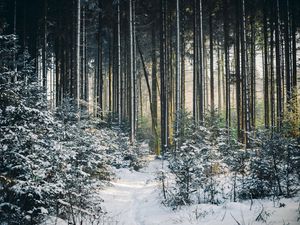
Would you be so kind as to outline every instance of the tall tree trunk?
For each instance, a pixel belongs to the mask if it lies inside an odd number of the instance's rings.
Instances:
[[[138,96],[137,92],[138,88],[137,81],[138,80],[137,75],[137,60],[136,62],[137,55],[137,51],[136,32],[136,0],[133,0],[132,3],[132,23],[133,29],[132,33],[133,37],[133,69],[134,87],[134,128],[134,133],[136,133],[136,131],[138,128]]]
[[[181,36],[182,51],[181,49],[181,110],[184,111],[185,109],[185,45],[186,47],[185,38],[183,34]]]
[[[94,107],[96,112],[96,115],[103,119],[103,109],[104,111],[103,102],[103,73],[103,68],[102,63],[103,65],[102,46],[102,20],[101,9],[98,16],[98,20],[97,49],[97,68],[96,81],[94,87],[94,93],[95,103]],[[101,2],[103,1],[99,0],[98,4],[100,9],[103,7]]]
[[[42,55],[42,76],[43,80],[42,84],[46,91],[47,89],[47,54],[47,49],[46,51],[47,45],[47,15],[48,9],[47,11],[48,5],[48,0],[44,0],[44,12],[43,29],[43,38]],[[24,38],[25,40],[25,35]]]
[[[264,45],[264,90],[264,120],[265,128],[269,128],[270,122],[269,103],[269,69],[268,54],[269,50],[268,43],[269,42],[268,37],[268,27],[267,14],[268,10],[267,0],[264,0],[264,13],[263,17]]]
[[[205,70],[203,79],[203,83],[204,87],[203,87],[204,105],[204,111],[209,109],[209,97],[210,93],[209,88],[209,73],[208,69],[209,69],[208,63],[209,59],[208,54],[209,47],[207,47],[207,40],[204,36],[203,40],[204,44],[204,48],[207,48],[204,51],[204,66]]]
[[[112,82],[113,76],[112,72],[113,60],[113,35],[111,31],[109,31],[109,35],[108,46],[109,44],[108,51],[108,105],[110,118],[112,117],[113,107],[113,94],[112,90],[113,80]]]
[[[236,57],[235,55],[236,60],[235,64],[236,82],[236,101],[237,121],[237,133],[238,139],[241,143],[243,140],[243,134],[241,130],[242,126],[242,116],[241,109],[242,111],[241,102],[241,83],[240,64],[240,24],[239,20],[240,16],[240,1],[236,0],[236,24],[235,33],[236,37],[235,44],[235,51]]]
[[[179,136],[180,126],[180,118],[181,100],[181,61],[180,56],[181,58],[180,47],[180,11],[179,0],[176,0],[176,134],[177,138]],[[176,146],[177,149],[179,145],[179,144],[177,141]],[[175,140],[179,140],[178,138]]]
[[[61,105],[62,95],[62,47],[61,49],[62,42],[61,35],[62,37],[61,30],[61,9],[59,9],[58,14],[58,23],[56,29],[57,34],[55,42],[56,43],[55,48],[55,59],[56,77],[56,106],[57,106]]]
[[[292,88],[291,88],[294,93],[297,93],[297,56],[296,39],[296,30],[297,32],[296,24],[295,19],[296,21],[295,1],[297,0],[290,0],[292,1],[290,5],[291,5],[292,16],[291,17],[291,26],[292,50],[292,69],[293,67],[292,76]]]
[[[84,7],[82,11],[82,64],[82,74],[81,78],[82,82],[82,89],[81,87],[82,93],[82,98],[85,102],[85,107],[84,107],[88,114],[89,106],[88,98],[89,100],[88,89],[88,82],[87,63],[87,41],[86,22],[86,7]]]
[[[219,48],[220,43],[218,43],[217,50],[217,56],[218,72],[218,78],[217,83],[218,83],[217,87],[218,91],[218,111],[220,114],[222,110],[222,106],[221,99],[222,99],[221,94],[222,94],[221,91],[221,67],[223,66],[221,60],[220,46]]]
[[[160,20],[161,24],[160,31],[160,68],[161,90],[161,141],[161,146],[162,154],[164,154],[167,148],[168,143],[167,126],[167,116],[168,118],[167,110],[167,106],[166,77],[166,0],[161,0],[161,16]]]
[[[271,83],[270,87],[271,91],[270,89],[271,103],[270,101],[271,109],[271,121],[272,131],[274,130],[276,121],[275,116],[276,115],[275,108],[275,89],[274,84],[275,80],[274,75],[274,19],[272,15],[271,17],[271,25],[270,30],[271,28],[270,37],[270,79],[271,77],[270,83]],[[271,12],[274,13],[273,6],[271,2],[270,3]]]
[[[173,131],[175,119],[174,121],[174,114],[176,117],[176,83],[175,85],[176,79],[176,59],[173,58],[176,57],[176,51],[174,52],[172,37],[173,39],[173,33],[174,31],[172,25],[171,26],[172,22],[173,13],[171,9],[169,10],[171,7],[167,0],[166,2],[166,15],[167,13],[166,26],[167,27],[166,36],[166,86],[167,118],[166,122],[167,130],[167,145],[170,146],[173,142],[173,137],[175,132]],[[175,130],[176,128],[176,123],[175,124]],[[176,37],[176,33],[175,31],[175,35]]]
[[[277,109],[277,129],[279,130],[281,129],[282,121],[282,117],[281,119],[282,113],[282,90],[281,71],[281,64],[280,45],[280,15],[279,0],[276,0],[276,4],[275,21],[275,45],[276,65],[276,89]]]
[[[244,116],[244,142],[247,146],[249,140],[248,139],[248,131],[250,131],[250,126],[249,97],[249,88],[247,68],[247,56],[246,35],[246,17],[245,4],[245,0],[242,0],[241,5],[241,34],[241,73],[243,81],[243,106],[244,112],[243,110]]]
[[[80,68],[81,64],[80,51],[80,46],[81,28],[81,0],[77,0],[77,22],[76,26],[77,30],[76,37],[76,75],[76,81],[75,85],[74,90],[75,95],[74,95],[76,102],[76,108],[78,111],[80,117],[80,81]]]
[[[16,28],[17,20],[17,0],[14,0],[14,12],[13,29],[13,33],[14,35],[18,34],[15,32],[17,32]],[[16,54],[14,51],[13,58],[13,67],[14,73],[13,82],[16,82],[17,80],[17,67],[16,58]],[[14,42],[14,49],[16,49],[16,42]]]
[[[256,6],[252,5],[251,10],[250,21],[251,37],[250,46],[250,50],[251,72],[250,82],[251,90],[251,105],[250,109],[251,121],[251,130],[254,131],[255,131],[256,123],[256,40],[255,35],[256,37],[255,28],[255,23],[254,25],[255,20],[254,15],[255,17],[254,7]]]
[[[160,153],[160,151],[158,143],[158,135],[157,124],[158,126],[157,119],[157,65],[156,46],[156,22],[155,20],[152,26],[152,97],[152,119],[152,131],[154,139],[154,151],[158,156]],[[156,13],[154,13],[154,18],[156,17]]]
[[[204,119],[204,102],[205,90],[204,86],[205,74],[204,68],[205,70],[204,63],[204,45],[203,26],[203,9],[202,0],[199,0],[199,40],[198,49],[199,55],[198,68],[199,74],[198,76],[197,93],[199,104],[199,114],[198,112],[200,122],[203,123]]]
[[[286,84],[286,99],[288,108],[290,108],[290,102],[292,95],[292,86],[290,68],[290,33],[289,31],[290,27],[290,23],[289,0],[286,0],[285,7],[284,26],[284,38],[285,44],[284,42],[285,56],[285,66]]]
[[[121,19],[120,4],[120,0],[118,0],[117,5],[117,44],[117,49],[118,47],[117,54],[117,61],[118,83],[118,121],[119,125],[121,125],[122,119],[122,107],[121,103],[122,95],[121,87],[122,89],[121,71]]]
[[[202,123],[204,120],[204,102],[205,90],[204,85],[205,73],[204,68],[205,70],[204,63],[204,45],[203,26],[203,11],[202,0],[199,0],[199,14],[200,12],[199,19],[199,80],[199,119]]]
[[[198,9],[197,4],[197,0],[194,0],[193,3],[193,48],[193,118],[196,123],[198,120],[199,109],[198,108],[199,103],[198,102],[198,78],[199,80],[198,71],[198,38],[199,38],[197,26],[197,14],[198,16],[197,9]]]
[[[213,7],[212,5],[210,6],[209,23],[209,38],[210,56],[210,108],[212,118],[214,115],[214,62],[213,53],[214,55],[213,48],[213,30],[212,25],[213,27],[212,20],[212,13]],[[209,3],[211,4],[213,3]]]
[[[136,114],[135,105],[135,83],[136,85],[134,70],[134,47],[133,28],[133,16],[134,18],[133,11],[133,1],[135,0],[129,0],[129,42],[130,54],[129,58],[130,74],[130,122],[130,131],[131,131],[130,135],[130,139],[133,144],[135,141],[135,112]]]
[[[226,89],[225,93],[226,99],[225,107],[226,111],[226,127],[229,134],[230,126],[230,119],[231,121],[230,114],[230,79],[229,60],[229,45],[228,40],[229,36],[228,25],[229,27],[228,20],[228,14],[227,7],[228,9],[228,4],[227,0],[223,0],[223,7],[224,23],[223,27],[224,31],[224,47],[225,67],[225,75],[226,85],[225,89]],[[236,71],[237,77],[237,84],[239,80],[238,78],[238,74]],[[237,106],[237,110],[238,112],[238,108]],[[238,94],[237,97],[239,96]]]

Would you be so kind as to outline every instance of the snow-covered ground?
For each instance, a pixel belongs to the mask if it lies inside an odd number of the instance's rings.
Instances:
[[[299,198],[289,199],[281,199],[280,202],[268,200],[254,200],[252,206],[250,201],[236,203],[230,202],[219,205],[201,204],[182,207],[178,210],[174,211],[161,204],[162,198],[160,187],[160,183],[157,179],[157,173],[162,167],[162,161],[157,159],[153,156],[147,157],[148,165],[139,171],[139,172],[125,168],[115,170],[116,177],[111,186],[99,191],[100,196],[104,199],[103,208],[107,212],[105,224],[126,225],[170,225],[175,224],[186,225],[190,224],[213,225],[232,225],[236,224],[247,225],[270,224],[275,225],[299,225],[300,221],[297,221],[299,214]],[[279,207],[280,203],[285,207]]]

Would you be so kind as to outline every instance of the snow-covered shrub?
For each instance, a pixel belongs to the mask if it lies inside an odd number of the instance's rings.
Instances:
[[[1,222],[7,222],[10,224],[15,224],[11,221],[17,221],[16,224],[35,224],[42,220],[46,214],[53,214],[67,220],[85,221],[90,219],[102,212],[100,204],[94,205],[89,198],[93,192],[97,188],[101,185],[103,180],[109,179],[109,173],[106,165],[107,160],[103,151],[99,151],[100,146],[97,145],[96,138],[76,124],[63,123],[56,120],[51,114],[46,111],[35,109],[27,106],[20,102],[19,107],[7,106],[0,113],[0,197],[0,214]],[[100,199],[96,202],[101,202]]]
[[[14,66],[13,59],[15,36],[0,36],[0,117],[0,224],[38,224],[47,216],[52,214],[67,219],[72,218],[74,223],[74,217],[79,223],[84,220],[89,221],[93,218],[97,218],[102,212],[100,204],[102,199],[91,198],[93,191],[101,185],[103,180],[109,179],[109,174],[106,164],[105,152],[99,150],[98,140],[89,133],[86,129],[75,122],[76,118],[71,114],[76,114],[76,111],[60,113],[57,120],[46,108],[45,98],[42,88],[38,86],[31,62],[27,51],[20,54],[21,60],[16,59],[17,71],[13,70]]]
[[[13,55],[17,53],[15,36],[11,35],[5,36],[0,36],[0,75],[1,79],[0,84],[0,182],[0,223],[5,222],[9,224],[33,224],[38,222],[41,217],[46,211],[44,209],[48,204],[46,200],[48,194],[43,188],[47,174],[46,170],[50,167],[49,159],[55,152],[50,140],[53,133],[54,119],[46,112],[36,108],[41,108],[39,96],[40,90],[33,82],[34,75],[26,48],[20,59],[13,60]],[[15,65],[19,70],[14,70]],[[34,103],[35,101],[35,108],[32,107]],[[34,95],[37,99],[32,99]]]
[[[11,204],[10,208],[14,211],[20,212],[16,218],[23,222],[20,224],[32,224],[42,211],[38,208],[48,206],[47,198],[51,194],[44,189],[44,185],[47,185],[48,173],[51,167],[52,157],[57,153],[51,141],[51,137],[53,133],[54,120],[45,112],[30,108],[22,104],[17,107],[9,106],[0,113],[0,174],[5,182],[1,182],[0,188],[1,196],[0,202],[1,206],[5,206],[3,212],[7,215],[0,218],[2,219],[11,218],[7,206]]]
[[[248,151],[245,151],[244,146],[235,139],[231,134],[226,134],[224,131],[217,139],[217,144],[218,150],[221,156],[221,159],[226,168],[227,176],[229,176],[231,180],[230,185],[231,192],[230,193],[230,198],[236,203],[239,193],[239,191],[243,189],[244,178],[246,173],[247,165],[247,160],[249,157]]]
[[[105,145],[107,146],[106,153],[107,159],[107,164],[112,166],[116,168],[132,168],[137,171],[144,166],[144,162],[142,158],[142,157],[149,152],[145,152],[143,148],[141,148],[141,143],[137,142],[133,144],[131,144],[129,139],[128,137],[128,133],[124,133],[121,129],[117,129],[112,132],[111,130],[109,133],[110,135],[107,139],[103,139],[105,140]]]
[[[209,113],[205,121],[202,125],[197,125],[186,113],[182,113],[179,117],[180,132],[174,136],[174,144],[166,156],[169,162],[169,167],[171,175],[164,174],[164,181],[167,185],[163,188],[166,196],[166,203],[174,208],[180,205],[189,204],[195,202],[208,202],[217,204],[228,199],[235,201],[239,200],[258,198],[284,196],[289,197],[295,195],[299,190],[299,158],[300,141],[288,136],[283,133],[256,131],[254,137],[250,133],[251,143],[248,148],[237,141],[232,131],[222,127],[221,121],[217,113]]]
[[[184,205],[192,203],[191,194],[195,192],[201,185],[202,187],[205,178],[203,165],[199,164],[200,150],[192,145],[192,143],[184,143],[180,148],[176,155],[169,159],[169,165],[170,171],[174,174],[175,178],[176,186],[171,190],[172,194],[171,193],[172,198],[168,200],[168,204],[174,207],[181,205]]]
[[[244,194],[248,194],[248,198],[260,198],[270,196],[280,196],[284,195],[288,197],[293,196],[298,190],[297,185],[299,181],[299,154],[300,146],[296,139],[286,137],[281,133],[260,132],[257,136],[256,140],[257,148],[249,149],[250,155],[249,169],[247,179],[245,185]]]
[[[179,146],[177,148],[173,147],[167,156],[168,157],[170,172],[175,176],[175,183],[167,192],[168,194],[166,203],[174,208],[180,205],[189,204],[195,202],[206,202],[217,203],[218,201],[216,195],[218,191],[215,176],[221,173],[222,169],[222,165],[220,159],[220,155],[210,139],[212,135],[208,129],[195,123],[188,113],[181,113],[180,118],[180,135],[174,137]]]

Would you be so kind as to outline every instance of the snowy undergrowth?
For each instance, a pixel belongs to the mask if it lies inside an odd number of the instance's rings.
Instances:
[[[79,214],[80,220],[85,220],[92,215],[98,214],[102,211],[100,204],[90,204],[87,199],[99,185],[103,184],[103,181],[109,179],[109,175],[105,165],[105,155],[101,152],[93,145],[92,138],[89,134],[77,126],[64,124],[56,120],[49,112],[38,110],[21,104],[18,106],[7,106],[1,110],[0,119],[1,117],[0,137],[1,153],[1,168],[0,166],[1,177],[0,190],[1,194],[0,203],[1,222],[11,224],[36,224],[43,220],[45,216],[54,214],[58,217],[75,222]]]
[[[146,166],[138,171],[127,168],[114,169],[116,175],[115,179],[111,181],[111,186],[105,188],[100,190],[99,194],[104,201],[102,204],[105,211],[107,211],[106,217],[112,219],[105,224],[109,225],[113,224],[120,225],[172,225],[176,224],[181,225],[194,225],[198,224],[209,225],[260,225],[264,224],[283,225],[295,225],[299,223],[298,219],[299,213],[299,198],[296,197],[288,199],[284,198],[280,199],[260,199],[260,200],[232,202],[228,200],[219,205],[207,203],[194,203],[179,207],[175,210],[162,204],[164,197],[161,191],[162,187],[162,182],[159,178],[162,171],[168,172],[168,162],[156,159],[151,155],[144,158],[146,162]],[[175,182],[174,176],[170,176],[164,185],[168,186]],[[219,177],[219,182],[226,183],[225,177]]]
[[[127,167],[136,169],[140,168],[139,152],[129,144],[125,134],[109,128],[99,130],[95,125],[85,121],[77,123],[58,120],[49,112],[35,109],[21,104],[17,106],[8,106],[0,112],[1,123],[0,130],[1,160],[0,175],[0,222],[4,224],[50,224],[60,220],[74,224],[96,224],[111,219],[106,217],[101,205],[103,200],[97,194],[97,190],[107,185],[113,173],[113,167],[123,168]]]
[[[197,124],[188,114],[182,113],[180,123],[181,131],[175,138],[174,143],[177,143],[177,147],[171,145],[165,154],[165,158],[169,161],[169,171],[162,176],[164,182],[169,182],[170,186],[164,186],[163,191],[166,197],[165,204],[175,209],[180,206],[196,203],[206,203],[219,204],[230,200],[235,202],[240,200],[270,198],[278,198],[298,196],[299,190],[299,174],[300,170],[299,163],[300,143],[298,139],[287,136],[283,133],[270,132],[266,131],[258,131],[253,135],[249,134],[250,141],[247,147],[236,140],[226,129],[220,128],[218,122],[218,118],[208,118],[206,124]]]
[[[35,62],[31,59],[27,49],[22,52],[19,51],[16,35],[0,35],[0,155],[0,225],[25,225],[42,223],[53,220],[54,225],[58,220],[74,224],[96,224],[103,223],[104,213],[101,206],[102,200],[97,193],[98,189],[105,186],[112,175],[112,167],[130,167],[137,170],[141,167],[137,147],[132,147],[124,133],[111,127],[101,128],[100,124],[104,121],[90,119],[85,110],[78,112],[74,99],[65,98],[58,108],[51,112],[47,109],[47,102],[44,89],[40,85],[34,68]]]

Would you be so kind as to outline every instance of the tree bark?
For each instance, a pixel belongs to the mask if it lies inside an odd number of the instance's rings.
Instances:
[[[226,85],[225,89],[226,89],[225,93],[226,99],[225,105],[226,113],[226,126],[228,134],[231,126],[230,121],[231,121],[230,114],[230,79],[229,60],[229,47],[228,40],[229,36],[228,25],[229,27],[228,20],[228,14],[227,7],[228,9],[228,4],[227,0],[223,0],[223,5],[224,25],[223,27],[224,31],[224,47],[225,67],[225,75]],[[236,70],[237,78],[237,84],[238,82],[238,75],[239,75]],[[237,92],[237,97],[239,96]],[[238,106],[237,108],[237,113],[238,111]],[[238,87],[237,90],[239,90]],[[239,63],[238,66],[239,68]]]
[[[130,139],[131,143],[135,143],[135,112],[136,114],[135,105],[135,83],[136,85],[134,70],[134,52],[133,23],[133,16],[134,18],[133,11],[133,1],[135,0],[129,0],[129,43],[130,53],[129,57],[130,75],[130,100],[131,98],[130,105]]]
[[[160,31],[160,69],[161,91],[161,122],[161,147],[162,155],[164,154],[166,150],[168,145],[167,124],[168,111],[167,110],[167,102],[166,81],[166,0],[161,0],[161,12],[160,18],[161,22]]]
[[[74,90],[74,95],[76,103],[76,109],[78,110],[79,116],[80,118],[80,88],[80,68],[81,64],[80,51],[80,46],[81,28],[81,0],[77,0],[77,22],[76,26],[77,30],[76,37],[76,76],[75,80],[76,79]]]
[[[237,121],[237,127],[238,139],[241,143],[243,141],[242,122],[242,109],[241,102],[242,104],[241,98],[242,100],[241,93],[241,83],[240,64],[240,24],[239,20],[240,16],[240,1],[238,0],[236,2],[236,26],[235,31],[236,35],[235,46],[235,51],[236,57],[235,55],[236,60],[235,64],[236,82],[236,101]]]
[[[210,56],[210,110],[212,118],[214,115],[214,62],[213,53],[214,55],[213,48],[213,30],[212,25],[213,27],[212,20],[212,12],[213,8],[214,7],[210,6],[209,24],[209,38]],[[210,4],[212,4],[211,2]]]
[[[279,130],[281,129],[282,121],[282,117],[281,119],[282,113],[282,90],[281,71],[281,64],[280,45],[280,17],[279,0],[276,0],[276,4],[275,21],[275,41],[276,69],[276,91],[277,109],[276,107],[277,113],[277,130]]]
[[[269,42],[268,37],[268,25],[267,16],[268,10],[267,0],[264,0],[264,13],[263,17],[264,45],[264,120],[265,128],[269,128],[270,122],[269,103],[269,69],[268,54],[269,50],[268,43]]]
[[[118,84],[118,121],[119,125],[121,125],[122,119],[122,106],[121,102],[122,96],[121,97],[122,92],[121,90],[122,86],[121,73],[121,19],[120,4],[120,0],[118,0],[117,5],[117,49],[117,62]]]
[[[180,11],[179,0],[176,0],[176,134],[177,138],[179,136],[180,126],[180,120],[181,98],[181,56],[180,47],[181,49],[180,42]],[[179,146],[179,144],[177,141],[176,143],[176,148],[180,147]],[[175,140],[179,140],[178,138]]]
[[[44,13],[43,30],[43,38],[42,55],[42,75],[43,81],[42,83],[45,90],[47,90],[47,57],[46,53],[47,54],[46,50],[47,46],[47,15],[48,9],[47,11],[48,5],[48,0],[44,0]],[[25,37],[24,38],[25,40]]]
[[[156,46],[156,21],[154,21],[152,27],[152,97],[152,111],[153,115],[152,124],[152,132],[155,140],[154,141],[154,151],[158,156],[160,153],[160,151],[158,141],[158,135],[157,124],[158,126],[157,119],[157,65]],[[157,17],[156,16],[156,13],[155,12],[153,18]]]
[[[290,28],[290,23],[289,0],[286,0],[285,7],[284,27],[284,36],[285,62],[286,90],[286,99],[288,110],[290,107],[290,103],[292,95],[292,82],[290,70],[290,34],[289,30]]]
[[[256,123],[256,42],[255,23],[254,25],[255,18],[254,5],[251,6],[250,25],[251,38],[250,45],[250,58],[251,66],[250,83],[251,89],[250,94],[251,94],[250,102],[250,106],[251,126],[251,130],[254,131],[255,131]]]

